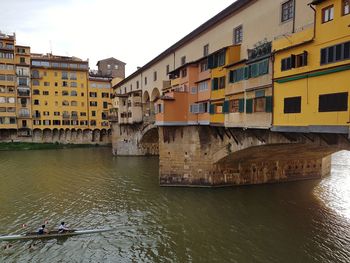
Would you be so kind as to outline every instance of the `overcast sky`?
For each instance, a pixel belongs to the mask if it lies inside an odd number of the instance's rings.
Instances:
[[[98,60],[110,57],[114,57],[126,63],[126,76],[135,71],[137,66],[142,66],[203,23],[234,2],[234,0],[129,0],[13,0],[0,0],[0,30],[5,33],[16,32],[17,44],[31,46],[32,53],[49,53],[52,49],[53,55],[76,56],[83,59],[89,59],[90,68],[95,68]]]

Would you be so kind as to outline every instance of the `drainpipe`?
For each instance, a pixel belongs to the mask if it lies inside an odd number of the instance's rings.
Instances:
[[[295,29],[296,15],[296,0],[294,0],[293,3],[293,20],[292,29],[292,33],[295,33]]]

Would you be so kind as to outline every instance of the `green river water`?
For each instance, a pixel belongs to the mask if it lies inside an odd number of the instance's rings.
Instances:
[[[76,149],[0,152],[0,234],[15,234],[37,229],[43,222],[48,221],[48,228],[55,229],[62,219],[72,228],[81,229],[104,228],[115,228],[114,232],[47,240],[42,242],[24,241],[11,242],[11,249],[3,249],[7,242],[0,242],[0,262],[270,262],[350,262],[350,152],[341,152],[333,157],[332,175],[325,179],[278,184],[215,189],[181,188],[159,188],[158,175],[158,158],[148,157],[113,157],[109,148],[93,148],[89,149]],[[22,224],[28,225],[24,230]]]

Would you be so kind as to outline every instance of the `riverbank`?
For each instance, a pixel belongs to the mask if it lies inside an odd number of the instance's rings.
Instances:
[[[25,150],[40,150],[57,149],[61,149],[82,148],[103,147],[109,147],[110,145],[87,144],[72,144],[52,143],[40,143],[20,142],[0,142],[0,151],[4,151]]]

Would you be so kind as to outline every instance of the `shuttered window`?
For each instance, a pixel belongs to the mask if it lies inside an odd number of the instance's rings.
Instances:
[[[343,43],[328,47],[321,49],[321,61],[321,65],[325,64],[334,63],[336,62],[350,59],[350,42],[345,42],[347,43]]]
[[[246,102],[246,113],[253,113],[253,99],[247,99]]]
[[[210,111],[209,109],[210,114],[214,114],[215,112],[215,105],[213,104],[210,105]]]
[[[272,106],[273,99],[272,101],[272,96],[268,96],[267,98],[266,96],[266,107],[265,111],[268,112],[272,112],[272,108],[273,104]]]
[[[245,67],[239,68],[235,70],[229,72],[229,82],[232,83],[238,82],[244,80],[249,80],[247,79],[258,77],[269,73],[269,59],[265,59],[265,60],[250,65]]]
[[[243,99],[239,99],[239,112],[242,113],[244,112],[244,99],[242,98]]]
[[[348,109],[348,92],[345,92],[341,93],[337,93],[320,95],[319,98],[319,112],[326,112],[343,111],[347,111]]]
[[[229,102],[227,99],[225,102],[224,100],[223,109],[223,113],[225,114],[229,113]]]

